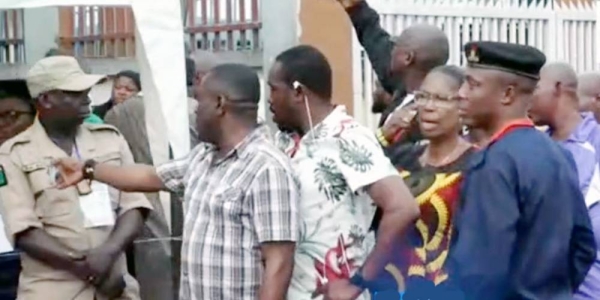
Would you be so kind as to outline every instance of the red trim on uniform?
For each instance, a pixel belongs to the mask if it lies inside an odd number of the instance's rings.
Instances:
[[[533,122],[529,119],[519,119],[510,122],[506,124],[492,136],[488,144],[490,144],[497,141],[509,133],[516,129],[527,127],[533,128],[534,126]]]

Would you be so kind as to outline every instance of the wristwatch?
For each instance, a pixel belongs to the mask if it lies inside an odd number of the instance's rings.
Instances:
[[[84,179],[91,181],[94,179],[94,175],[95,167],[97,163],[94,160],[90,159],[91,160],[86,160],[84,163],[82,172],[83,176],[83,180]]]
[[[362,290],[369,289],[371,286],[370,282],[367,281],[361,274],[362,269],[359,269],[349,280],[350,283],[355,286],[360,288]]]

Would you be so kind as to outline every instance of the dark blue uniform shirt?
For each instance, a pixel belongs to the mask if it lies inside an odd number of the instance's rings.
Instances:
[[[582,281],[595,257],[595,242],[586,206],[579,187],[577,174],[572,157],[548,137],[531,126],[522,122],[508,128],[486,148],[473,155],[466,176],[455,224],[455,233],[447,263],[453,280],[464,292],[468,300],[505,300],[512,299],[545,300],[572,299],[572,294]]]

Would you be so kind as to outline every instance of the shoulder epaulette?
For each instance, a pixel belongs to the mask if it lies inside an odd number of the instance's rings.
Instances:
[[[21,133],[6,141],[0,146],[0,154],[6,154],[4,155],[10,154],[13,149],[16,145],[29,143],[31,140],[31,128],[30,128],[22,132]]]
[[[119,135],[121,135],[121,134],[117,128],[111,125],[107,124],[99,124],[83,123],[85,124],[81,125],[90,131],[94,132],[95,131],[110,131],[115,133]]]

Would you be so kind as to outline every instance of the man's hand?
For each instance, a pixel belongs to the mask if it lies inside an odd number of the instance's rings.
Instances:
[[[56,177],[57,188],[62,189],[72,186],[77,184],[83,180],[83,163],[75,159],[71,158],[60,158],[53,162],[59,173],[58,179]]]
[[[120,252],[104,245],[97,248],[92,249],[86,256],[86,262],[92,272],[94,277],[91,283],[96,286],[103,282],[108,276],[110,271]]]
[[[67,269],[73,274],[82,280],[88,282],[95,278],[95,274],[90,268],[86,260],[86,256],[83,254],[76,254],[74,253],[69,255],[72,260],[69,265]]]
[[[125,280],[122,274],[118,273],[113,273],[103,281],[97,288],[99,292],[110,299],[115,299],[119,297],[123,294],[126,284]]]
[[[384,137],[391,143],[395,143],[395,135],[401,130],[408,130],[411,126],[414,119],[417,113],[416,106],[414,105],[409,105],[393,112],[383,125],[382,129]]]
[[[354,300],[362,293],[361,289],[353,285],[346,279],[338,279],[340,280],[331,281],[327,284],[325,293],[324,300]]]

